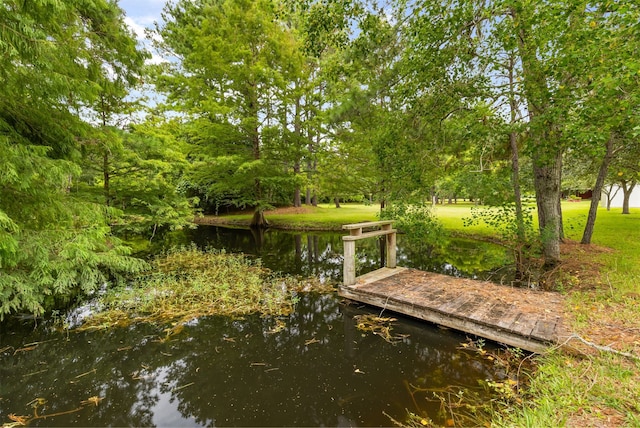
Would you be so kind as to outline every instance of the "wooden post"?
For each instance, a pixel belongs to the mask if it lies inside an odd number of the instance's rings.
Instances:
[[[355,241],[378,236],[386,236],[386,247],[381,248],[386,250],[386,266],[392,268],[396,268],[396,230],[392,228],[392,221],[386,220],[382,221],[377,221],[343,225],[341,229],[349,230],[349,236],[343,236],[344,259],[343,270],[343,286],[350,286],[356,284],[356,262]],[[364,228],[372,228],[380,226],[381,230],[363,231]]]
[[[386,235],[386,266],[389,268],[396,268],[396,232]]]
[[[356,284],[356,277],[355,254],[355,241],[351,241],[343,240],[344,255],[343,276],[343,285],[347,286]]]

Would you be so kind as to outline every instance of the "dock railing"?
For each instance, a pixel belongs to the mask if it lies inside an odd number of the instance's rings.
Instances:
[[[342,230],[349,230],[350,234],[342,237],[343,241],[344,254],[343,277],[343,285],[347,286],[356,284],[356,261],[355,242],[362,239],[380,236],[386,236],[386,267],[392,268],[396,268],[396,236],[397,230],[392,228],[393,220],[386,220],[382,221],[367,222],[343,225]],[[370,229],[375,228],[374,230],[363,231],[363,229]]]

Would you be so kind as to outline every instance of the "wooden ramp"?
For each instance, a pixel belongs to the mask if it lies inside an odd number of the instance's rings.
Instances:
[[[356,278],[355,284],[339,286],[339,296],[469,333],[495,341],[534,352],[541,352],[567,335],[563,328],[564,298],[560,294],[526,289],[501,286],[489,282],[458,278],[406,268],[383,268]]]

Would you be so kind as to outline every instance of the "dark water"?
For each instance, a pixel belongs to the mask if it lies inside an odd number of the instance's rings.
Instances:
[[[201,247],[210,246],[232,252],[240,252],[261,258],[265,266],[275,271],[306,276],[315,276],[327,281],[341,282],[342,278],[343,249],[342,242],[343,233],[335,232],[302,232],[275,230],[270,229],[261,233],[251,229],[235,229],[213,226],[201,226],[197,229],[188,231],[174,237],[172,244],[194,242]],[[399,234],[397,238],[397,265],[456,276],[498,281],[506,274],[502,267],[509,263],[506,250],[498,245],[469,239],[441,237],[435,245],[417,246],[409,242],[405,235]],[[381,255],[380,250],[382,240],[371,238],[356,242],[356,251],[358,275],[380,268]]]
[[[408,335],[393,345],[378,336],[355,329],[354,315],[378,310],[356,307],[343,303],[334,295],[302,294],[292,316],[277,318],[253,316],[236,319],[221,317],[202,318],[167,332],[166,327],[142,324],[93,332],[57,331],[42,323],[35,329],[33,321],[6,323],[0,326],[0,422],[11,422],[9,414],[34,417],[34,403],[41,399],[36,415],[60,415],[31,421],[30,426],[388,426],[391,419],[404,420],[408,410],[444,423],[439,404],[427,401],[428,392],[411,395],[411,385],[426,389],[453,386],[477,387],[481,380],[499,380],[504,374],[492,362],[457,348],[466,336],[408,319],[401,319],[395,323],[393,333]],[[194,230],[193,239],[200,244],[227,242],[223,248],[259,255],[275,270],[304,274],[317,274],[330,281],[340,277],[341,248],[339,235],[282,233],[265,235],[257,247],[250,231],[234,232],[216,228]],[[363,270],[374,267],[377,247],[374,241],[361,255]],[[453,272],[480,275],[476,271],[450,264]],[[409,250],[402,250],[399,265],[415,257]],[[101,397],[98,405],[80,404],[91,397]]]

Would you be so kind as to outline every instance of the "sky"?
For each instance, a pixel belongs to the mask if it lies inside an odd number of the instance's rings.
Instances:
[[[127,24],[135,30],[138,35],[142,36],[141,31],[146,27],[152,27],[154,21],[160,20],[161,12],[166,0],[119,0],[119,6],[125,11]]]
[[[161,12],[167,0],[119,0],[119,6],[125,11],[126,15],[125,22],[135,33],[137,37],[145,46],[149,45],[145,38],[144,32],[145,28],[152,28],[155,21],[161,21]],[[157,63],[162,61],[162,58],[154,54],[151,62]]]

